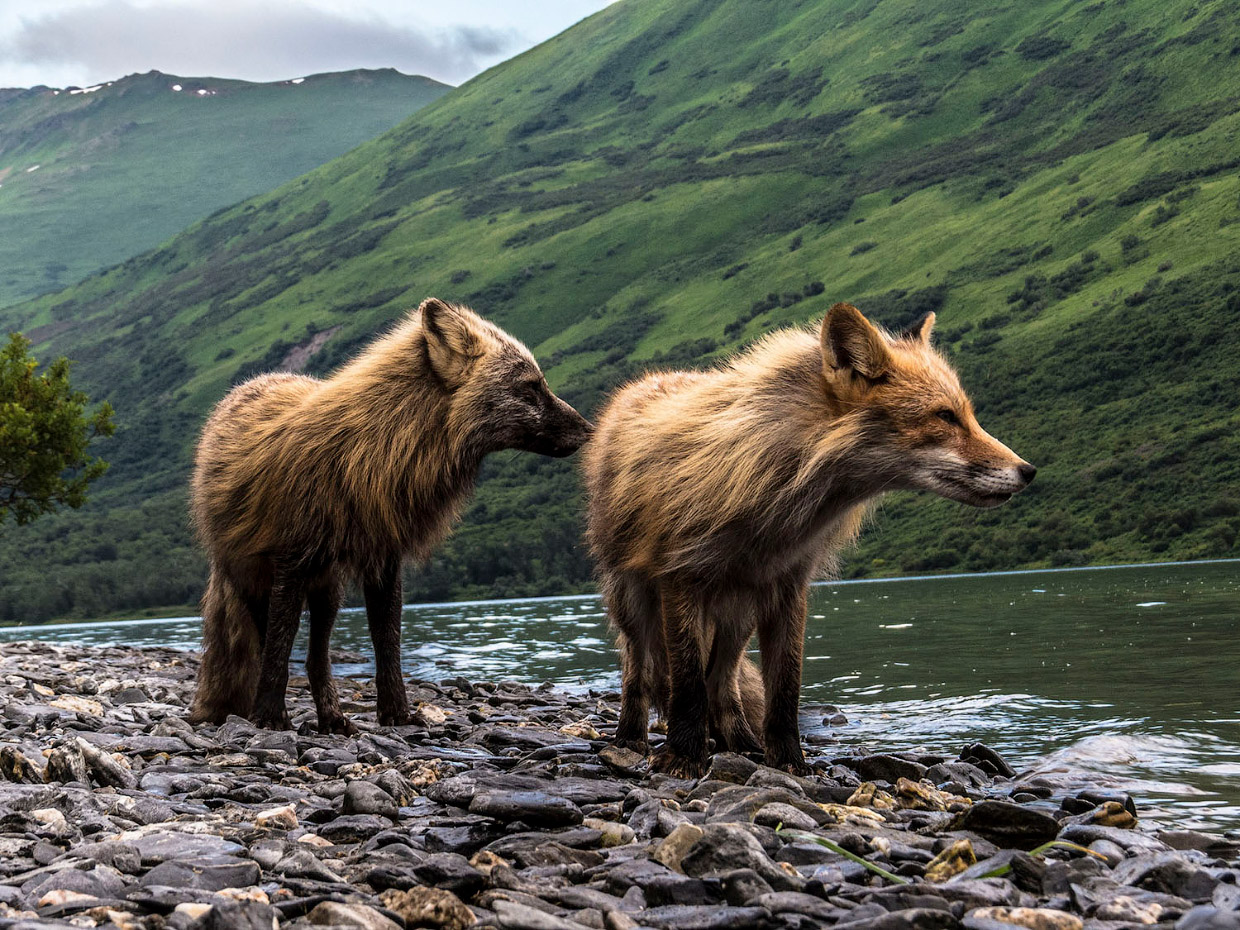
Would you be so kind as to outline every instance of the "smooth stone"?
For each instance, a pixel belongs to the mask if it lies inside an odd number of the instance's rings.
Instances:
[[[989,775],[996,775],[1006,778],[1013,778],[1017,773],[1002,757],[997,751],[981,743],[973,743],[965,747],[960,754],[959,760],[976,766]]]
[[[411,871],[413,875],[421,884],[444,889],[467,899],[486,885],[486,877],[462,855],[453,853],[435,853],[412,867]]]
[[[901,778],[907,778],[916,783],[927,773],[927,766],[891,755],[883,754],[874,754],[860,759],[850,760],[845,763],[855,771],[863,781],[885,781],[893,785]]]
[[[682,860],[689,849],[703,837],[704,833],[701,827],[687,823],[678,826],[657,845],[652,858],[675,871],[683,873]]]
[[[344,881],[341,877],[325,865],[307,848],[293,848],[277,861],[270,871],[283,876],[293,878],[304,878],[334,883]]]
[[[1240,912],[1221,910],[1211,905],[1202,905],[1194,907],[1182,915],[1175,925],[1175,930],[1240,930]]]
[[[718,882],[688,877],[674,872],[653,876],[641,887],[649,906],[654,907],[677,905],[704,905],[718,902],[720,886]]]
[[[736,907],[712,905],[672,905],[661,907],[649,908],[631,916],[639,925],[652,927],[658,930],[744,930],[748,928],[764,928],[770,924],[771,913],[763,907]]]
[[[765,803],[752,818],[754,823],[771,827],[777,829],[784,828],[810,831],[818,826],[818,821],[808,814],[788,804],[780,802]]]
[[[584,818],[582,811],[576,804],[566,798],[539,791],[498,791],[486,790],[474,795],[469,806],[470,812],[485,815],[507,823],[518,821],[534,826],[556,827],[580,824]]]
[[[913,908],[889,912],[881,915],[868,914],[858,919],[859,907],[834,926],[836,930],[953,930],[962,924],[950,911],[936,908]]]
[[[627,845],[633,842],[636,837],[635,833],[631,828],[624,824],[591,817],[585,817],[582,823],[583,826],[596,830],[602,835],[601,844],[603,848],[613,848]]]
[[[646,757],[642,754],[626,748],[611,746],[607,746],[598,754],[601,761],[614,772],[625,777],[641,777],[648,769],[648,763]]]
[[[255,817],[255,826],[261,829],[284,830],[292,830],[297,828],[299,823],[295,808],[292,804],[281,806],[259,812]]]
[[[247,887],[258,883],[262,872],[259,865],[251,860],[234,859],[219,861],[169,860],[154,867],[142,877],[141,884],[146,887],[158,886],[199,889],[207,891],[218,891],[226,888]]]
[[[494,910],[500,927],[506,930],[581,930],[582,925],[568,919],[559,917],[527,905],[498,898],[494,903]]]
[[[139,851],[132,844],[117,842],[98,842],[94,843],[84,843],[71,848],[65,858],[89,859],[116,869],[122,873],[135,874],[141,870],[141,857]]]
[[[981,907],[970,911],[968,916],[984,920],[993,920],[1034,930],[1082,930],[1084,923],[1080,917],[1066,912],[1044,908]]]
[[[97,865],[89,870],[67,869],[52,874],[44,878],[33,880],[30,887],[23,886],[22,891],[28,897],[36,900],[51,891],[69,891],[104,899],[123,897],[127,888],[125,880],[117,870],[101,865]]]
[[[744,828],[731,824],[708,824],[703,829],[703,836],[688,849],[680,861],[685,874],[695,877],[714,876],[739,869],[751,869],[757,873],[777,891],[800,891],[805,881],[799,877],[785,871],[768,856],[759,841]]]
[[[796,913],[827,922],[835,922],[840,918],[844,911],[813,895],[797,892],[769,892],[758,896],[752,900],[752,905],[765,908],[774,914]]]
[[[751,869],[738,869],[719,875],[725,898],[728,903],[734,906],[742,906],[748,904],[760,896],[772,893],[773,889],[757,872]]]
[[[389,891],[380,896],[385,907],[402,918],[408,927],[433,927],[445,930],[464,930],[477,922],[474,914],[452,890],[435,887],[423,887],[419,886],[405,891]]]
[[[758,763],[736,753],[729,752],[717,753],[711,757],[707,772],[703,777],[703,781],[714,781],[727,782],[744,786],[760,767]]]
[[[355,780],[348,783],[342,801],[342,813],[346,815],[375,815],[394,820],[399,817],[399,808],[393,797],[377,785],[363,780]]]
[[[277,923],[277,911],[268,904],[259,901],[222,899],[216,897],[211,907],[193,926],[193,930],[275,930]]]
[[[170,832],[161,831],[151,833],[124,841],[136,849],[143,864],[156,864],[171,860],[196,859],[217,856],[229,856],[244,852],[244,848],[241,844],[210,834]]]
[[[348,904],[331,901],[324,901],[317,904],[307,915],[308,924],[319,926],[327,926],[335,928],[349,928],[349,930],[404,930],[398,924],[374,909],[360,904]]]
[[[1204,869],[1189,862],[1180,853],[1172,852],[1148,857],[1139,857],[1123,860],[1113,871],[1113,879],[1122,884],[1131,885],[1178,896],[1197,903],[1209,901],[1220,881]]]
[[[392,824],[390,819],[371,814],[344,814],[321,825],[318,829],[318,834],[336,845],[362,841],[383,830],[390,828]]]
[[[951,825],[952,829],[971,831],[1001,846],[1025,849],[1032,849],[1056,838],[1060,831],[1059,822],[1049,815],[1022,805],[1000,800],[985,800],[970,807],[955,818]]]

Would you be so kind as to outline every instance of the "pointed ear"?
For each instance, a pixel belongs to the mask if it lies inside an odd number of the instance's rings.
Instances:
[[[886,339],[864,316],[856,307],[845,303],[839,303],[830,308],[822,324],[821,341],[825,372],[828,376],[841,369],[851,370],[869,379],[877,379],[887,371],[891,361]]]
[[[458,383],[473,360],[482,354],[482,347],[474,332],[469,319],[461,310],[436,298],[427,298],[419,307],[429,357],[433,368],[447,383],[454,385]]]
[[[909,328],[906,332],[902,334],[902,338],[922,342],[929,345],[931,333],[936,320],[936,314],[932,311],[926,313],[921,320]]]

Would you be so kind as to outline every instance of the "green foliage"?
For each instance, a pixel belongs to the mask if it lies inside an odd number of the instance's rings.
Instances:
[[[556,390],[591,416],[615,387],[653,367],[709,365],[778,326],[813,324],[833,301],[848,300],[896,331],[935,310],[938,341],[956,361],[986,428],[1041,467],[1032,489],[996,511],[973,511],[927,496],[895,495],[882,507],[844,567],[852,575],[1237,555],[1237,420],[1240,200],[1234,139],[1240,124],[1240,70],[1217,67],[1234,46],[1225,0],[1072,4],[979,2],[964,16],[954,0],[770,3],[741,0],[651,0],[611,5],[562,35],[470,81],[382,136],[278,189],[219,211],[161,246],[59,293],[0,311],[0,321],[34,336],[43,351],[77,358],[76,380],[126,413],[108,456],[113,466],[82,511],[58,514],[0,538],[0,617],[28,620],[194,600],[205,576],[186,529],[184,491],[194,439],[206,413],[238,376],[280,365],[325,375],[427,294],[467,301],[531,344]],[[426,566],[409,572],[410,598],[556,593],[590,585],[575,464],[513,453],[494,457],[460,528]],[[50,263],[70,261],[49,251],[30,267],[46,282]]]
[[[80,508],[85,502],[88,485],[103,475],[109,465],[89,455],[86,449],[93,438],[113,434],[112,409],[106,402],[91,414],[86,411],[87,396],[69,385],[69,360],[60,357],[38,373],[38,362],[28,354],[30,341],[15,332],[0,352],[0,524],[11,514],[19,526],[61,506]]]

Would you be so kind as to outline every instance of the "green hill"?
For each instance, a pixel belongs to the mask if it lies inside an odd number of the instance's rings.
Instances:
[[[61,288],[93,272],[151,248],[220,207],[266,191],[336,157],[390,128],[450,88],[427,78],[404,75],[390,70],[323,74],[274,83],[179,77],[151,71],[88,88],[0,89],[0,306]]]
[[[894,327],[937,309],[940,341],[957,359],[986,427],[1042,468],[1032,490],[1000,510],[977,512],[924,496],[893,496],[846,565],[852,575],[1236,555],[1240,518],[1236,398],[1240,393],[1240,22],[1231,3],[1037,0],[1021,4],[943,0],[627,0],[453,91],[386,134],[276,190],[215,214],[158,248],[58,294],[0,312],[0,321],[45,335],[38,351],[78,359],[77,380],[117,408],[118,436],[98,451],[115,464],[89,511],[50,518],[0,540],[0,619],[30,619],[190,601],[202,587],[203,568],[184,527],[184,486],[193,439],[205,412],[237,379],[278,365],[325,372],[425,294],[465,300],[528,340],[549,369],[551,383],[588,412],[613,385],[652,365],[705,364],[773,327],[818,318],[833,301],[847,298]],[[571,465],[518,454],[496,457],[459,533],[411,582],[411,596],[550,593],[589,584],[589,561],[579,545],[579,493]]]

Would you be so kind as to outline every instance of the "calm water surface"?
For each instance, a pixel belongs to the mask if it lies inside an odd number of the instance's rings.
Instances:
[[[1218,562],[839,583],[817,586],[812,591],[804,677],[804,729],[850,748],[953,750],[976,739],[994,745],[1018,767],[1045,772],[1088,769],[1135,793],[1147,818],[1220,829],[1240,829],[1240,562]],[[599,600],[589,596],[425,605],[406,608],[404,665],[413,676],[550,681],[565,687],[617,688],[616,658]],[[30,639],[196,648],[199,638],[198,618],[0,628],[0,640]],[[336,648],[371,654],[363,612],[343,611],[334,639]],[[836,704],[849,718],[845,726],[823,727],[823,705]],[[337,674],[369,675],[371,664],[337,663]]]

